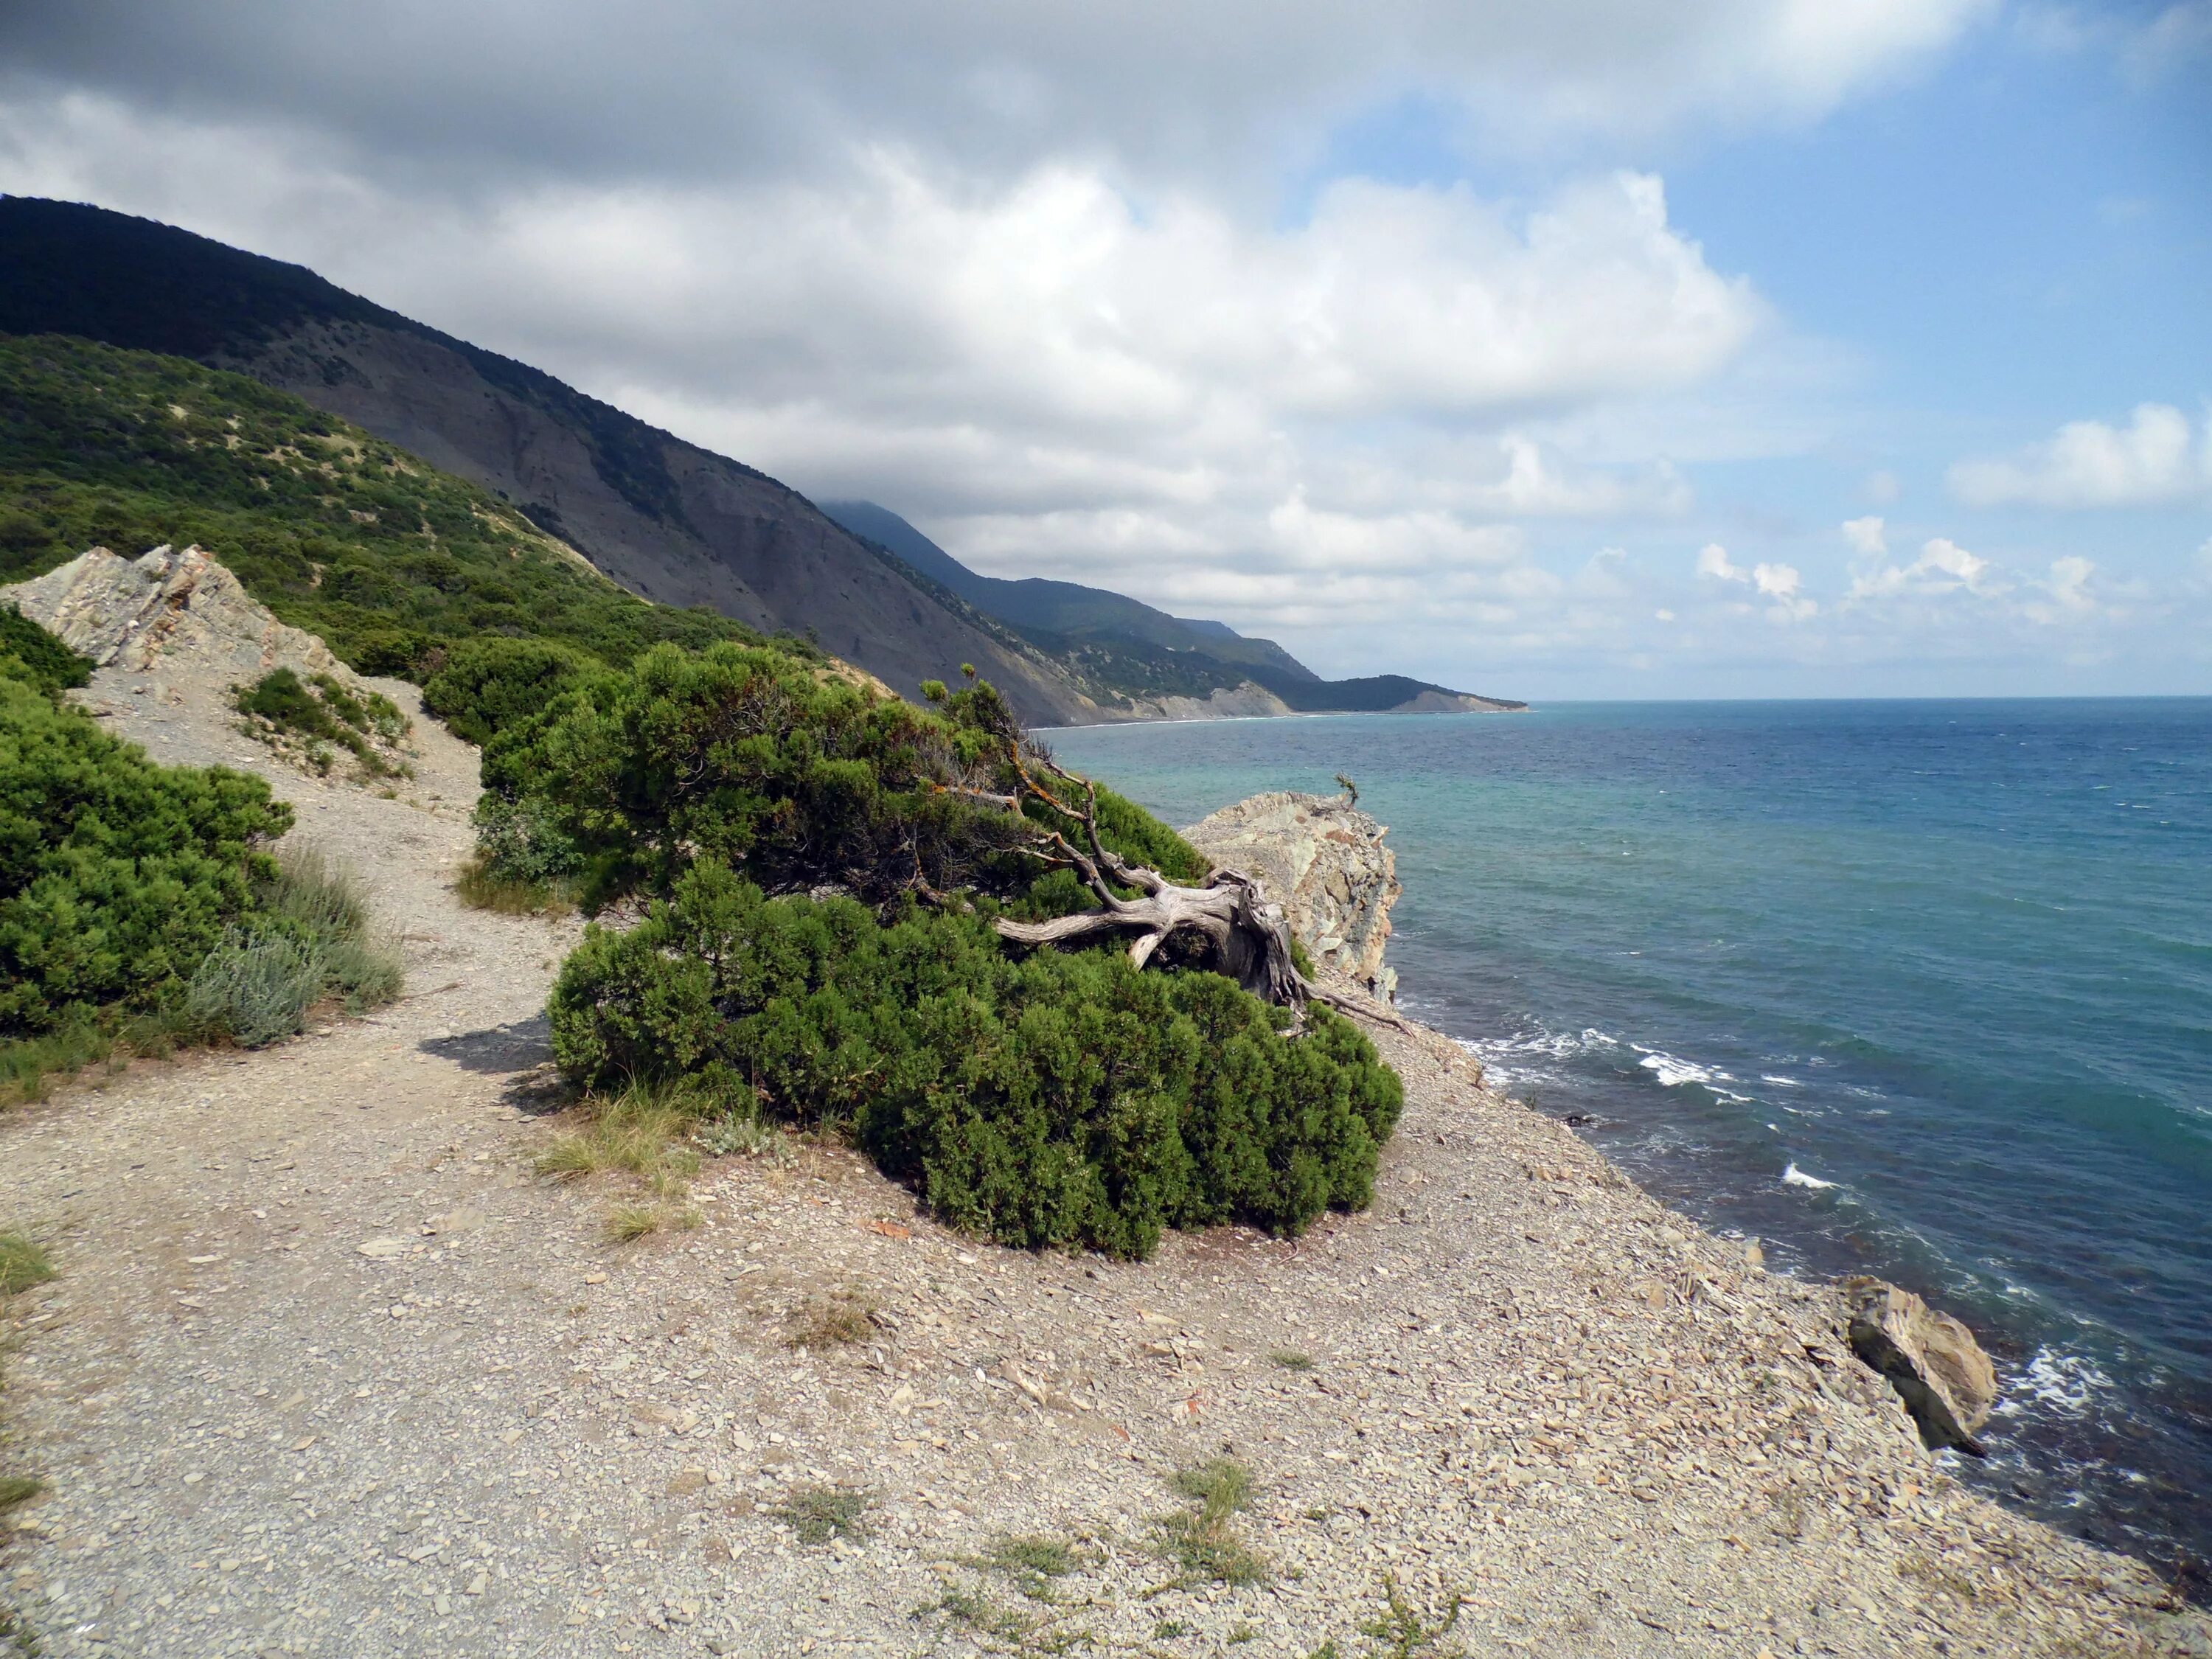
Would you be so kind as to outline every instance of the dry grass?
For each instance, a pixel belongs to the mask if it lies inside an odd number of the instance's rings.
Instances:
[[[559,884],[518,880],[495,875],[487,869],[480,857],[473,857],[465,865],[453,888],[458,898],[470,907],[508,915],[559,915],[572,913],[576,908],[573,895]]]
[[[872,1296],[857,1286],[844,1286],[815,1298],[808,1304],[787,1339],[787,1347],[820,1350],[854,1345],[870,1339],[874,1334],[873,1317],[878,1305]]]
[[[567,1182],[607,1172],[631,1174],[645,1180],[659,1197],[681,1191],[680,1182],[699,1170],[698,1154],[682,1143],[693,1120],[678,1102],[645,1088],[633,1087],[612,1097],[594,1097],[582,1104],[587,1120],[583,1127],[560,1135],[535,1164],[538,1173]]]
[[[1309,1372],[1316,1369],[1316,1361],[1309,1355],[1302,1352],[1291,1350],[1276,1350],[1269,1355],[1270,1361],[1280,1369],[1300,1373]]]
[[[632,1243],[664,1230],[689,1231],[701,1225],[702,1216],[696,1207],[662,1200],[617,1203],[610,1208],[602,1227],[608,1242],[619,1244]]]

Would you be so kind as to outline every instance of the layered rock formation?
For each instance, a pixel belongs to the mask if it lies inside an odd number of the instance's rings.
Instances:
[[[1973,1434],[1986,1420],[1998,1393],[1994,1366],[1969,1329],[1954,1317],[1929,1308],[1919,1297],[1875,1278],[1860,1277],[1846,1280],[1843,1287],[1849,1310],[1848,1337],[1857,1357],[1887,1378],[1911,1413],[1929,1448],[1955,1447],[1978,1457],[1985,1454]]]
[[[319,635],[283,623],[250,595],[233,574],[198,545],[178,550],[165,544],[132,560],[96,546],[42,577],[0,589],[0,605],[12,605],[94,662],[98,672],[79,701],[97,717],[114,717],[124,702],[143,698],[187,722],[222,725],[262,742],[303,772],[327,775],[337,757],[331,745],[313,735],[254,714],[240,719],[234,694],[276,669],[289,669],[304,681],[337,685],[357,702],[416,708],[416,693],[398,682],[366,680],[339,660]],[[396,730],[379,724],[345,741],[361,764],[349,770],[356,782],[385,787],[410,776],[419,751],[410,739],[412,720],[403,718]]]
[[[1395,856],[1382,842],[1388,830],[1344,797],[1278,792],[1258,795],[1224,809],[1182,832],[1187,840],[1214,862],[1260,878],[1269,896],[1283,906],[1293,931],[1321,970],[1348,978],[1386,998],[1395,991],[1395,975],[1382,961],[1390,931],[1389,908],[1402,890],[1395,875]]]
[[[0,603],[9,603],[98,665],[150,673],[171,658],[235,681],[255,679],[279,666],[352,681],[356,678],[337,659],[319,637],[283,623],[249,595],[232,574],[197,545],[179,551],[164,544],[132,561],[96,546],[42,577],[0,589]]]

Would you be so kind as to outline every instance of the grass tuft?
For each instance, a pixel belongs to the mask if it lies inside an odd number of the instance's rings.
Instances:
[[[1273,1364],[1286,1370],[1300,1373],[1309,1372],[1316,1369],[1316,1362],[1312,1357],[1302,1352],[1292,1350],[1278,1350],[1270,1353],[1269,1358]]]
[[[848,1486],[815,1484],[793,1488],[771,1512],[774,1517],[790,1526],[802,1543],[818,1546],[837,1539],[862,1542],[868,1536],[864,1517],[873,1498],[867,1490]]]
[[[1049,1602],[1054,1599],[1051,1580],[1070,1574],[1085,1563],[1085,1553],[1079,1546],[1061,1539],[1037,1534],[1000,1534],[975,1565],[1001,1572],[1012,1580],[1017,1589],[1033,1601]]]
[[[0,1295],[12,1296],[55,1278],[57,1273],[43,1248],[24,1233],[13,1230],[0,1231]]]
[[[570,914],[577,907],[569,884],[550,879],[525,879],[495,874],[481,854],[471,857],[453,884],[453,890],[463,903],[473,908],[507,915],[556,915]]]
[[[1188,1579],[1217,1581],[1234,1586],[1257,1585],[1269,1577],[1268,1564],[1243,1543],[1234,1525],[1234,1516],[1249,1507],[1256,1486],[1251,1469],[1232,1458],[1222,1457],[1177,1472],[1171,1483],[1177,1492],[1193,1504],[1191,1510],[1162,1518],[1155,1523],[1155,1542],[1161,1553],[1181,1566]]]
[[[1439,1653],[1438,1644],[1457,1626],[1464,1607],[1464,1595],[1455,1591],[1449,1598],[1443,1612],[1432,1624],[1401,1592],[1394,1576],[1385,1574],[1382,1579],[1386,1601],[1386,1610],[1359,1627],[1373,1641],[1377,1659],[1418,1659],[1418,1656]]]
[[[692,1119],[684,1104],[664,1091],[634,1085],[614,1095],[590,1097],[582,1105],[588,1119],[582,1128],[560,1135],[535,1163],[538,1173],[566,1181],[607,1172],[624,1173],[645,1178],[690,1176],[698,1170],[698,1155],[680,1143]]]
[[[0,1477],[0,1512],[3,1512],[28,1501],[45,1491],[43,1482],[33,1477],[9,1475]]]

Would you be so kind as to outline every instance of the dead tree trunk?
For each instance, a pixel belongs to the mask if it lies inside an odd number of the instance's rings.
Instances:
[[[1028,851],[1052,866],[1074,869],[1100,902],[1097,908],[1033,924],[998,918],[993,925],[1002,938],[1030,946],[1064,945],[1112,936],[1127,936],[1132,963],[1141,969],[1170,939],[1181,933],[1196,936],[1200,963],[1226,975],[1263,1000],[1301,1012],[1308,1002],[1316,1000],[1363,1018],[1407,1030],[1395,1012],[1370,999],[1320,986],[1300,972],[1292,956],[1291,932],[1281,908],[1270,901],[1259,880],[1238,871],[1217,868],[1203,887],[1182,886],[1148,867],[1130,864],[1106,848],[1097,829],[1096,787],[1042,757],[1025,763],[1017,743],[1013,759],[1021,792],[1006,797],[963,790],[970,798],[1003,806],[1020,817],[1024,795],[1084,825],[1087,853],[1050,827],[1031,823],[1036,840]],[[1085,793],[1079,803],[1063,799],[1033,775],[1032,763]],[[1115,886],[1138,889],[1138,897],[1124,897]]]

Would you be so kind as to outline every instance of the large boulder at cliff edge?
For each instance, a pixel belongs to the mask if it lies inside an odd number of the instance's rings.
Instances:
[[[1395,975],[1382,962],[1390,928],[1389,908],[1402,890],[1395,877],[1394,854],[1382,843],[1387,828],[1342,797],[1277,792],[1255,796],[1216,812],[1182,834],[1212,862],[1261,879],[1269,897],[1282,905],[1294,933],[1321,971],[1344,976],[1386,998],[1395,990]]]
[[[1998,1392],[1994,1366],[1969,1329],[1954,1317],[1929,1308],[1921,1297],[1877,1279],[1858,1276],[1843,1285],[1849,1311],[1848,1336],[1855,1353],[1890,1381],[1918,1424],[1923,1442],[1931,1449],[1954,1447],[1978,1457],[1986,1454],[1973,1433],[1987,1420]]]

